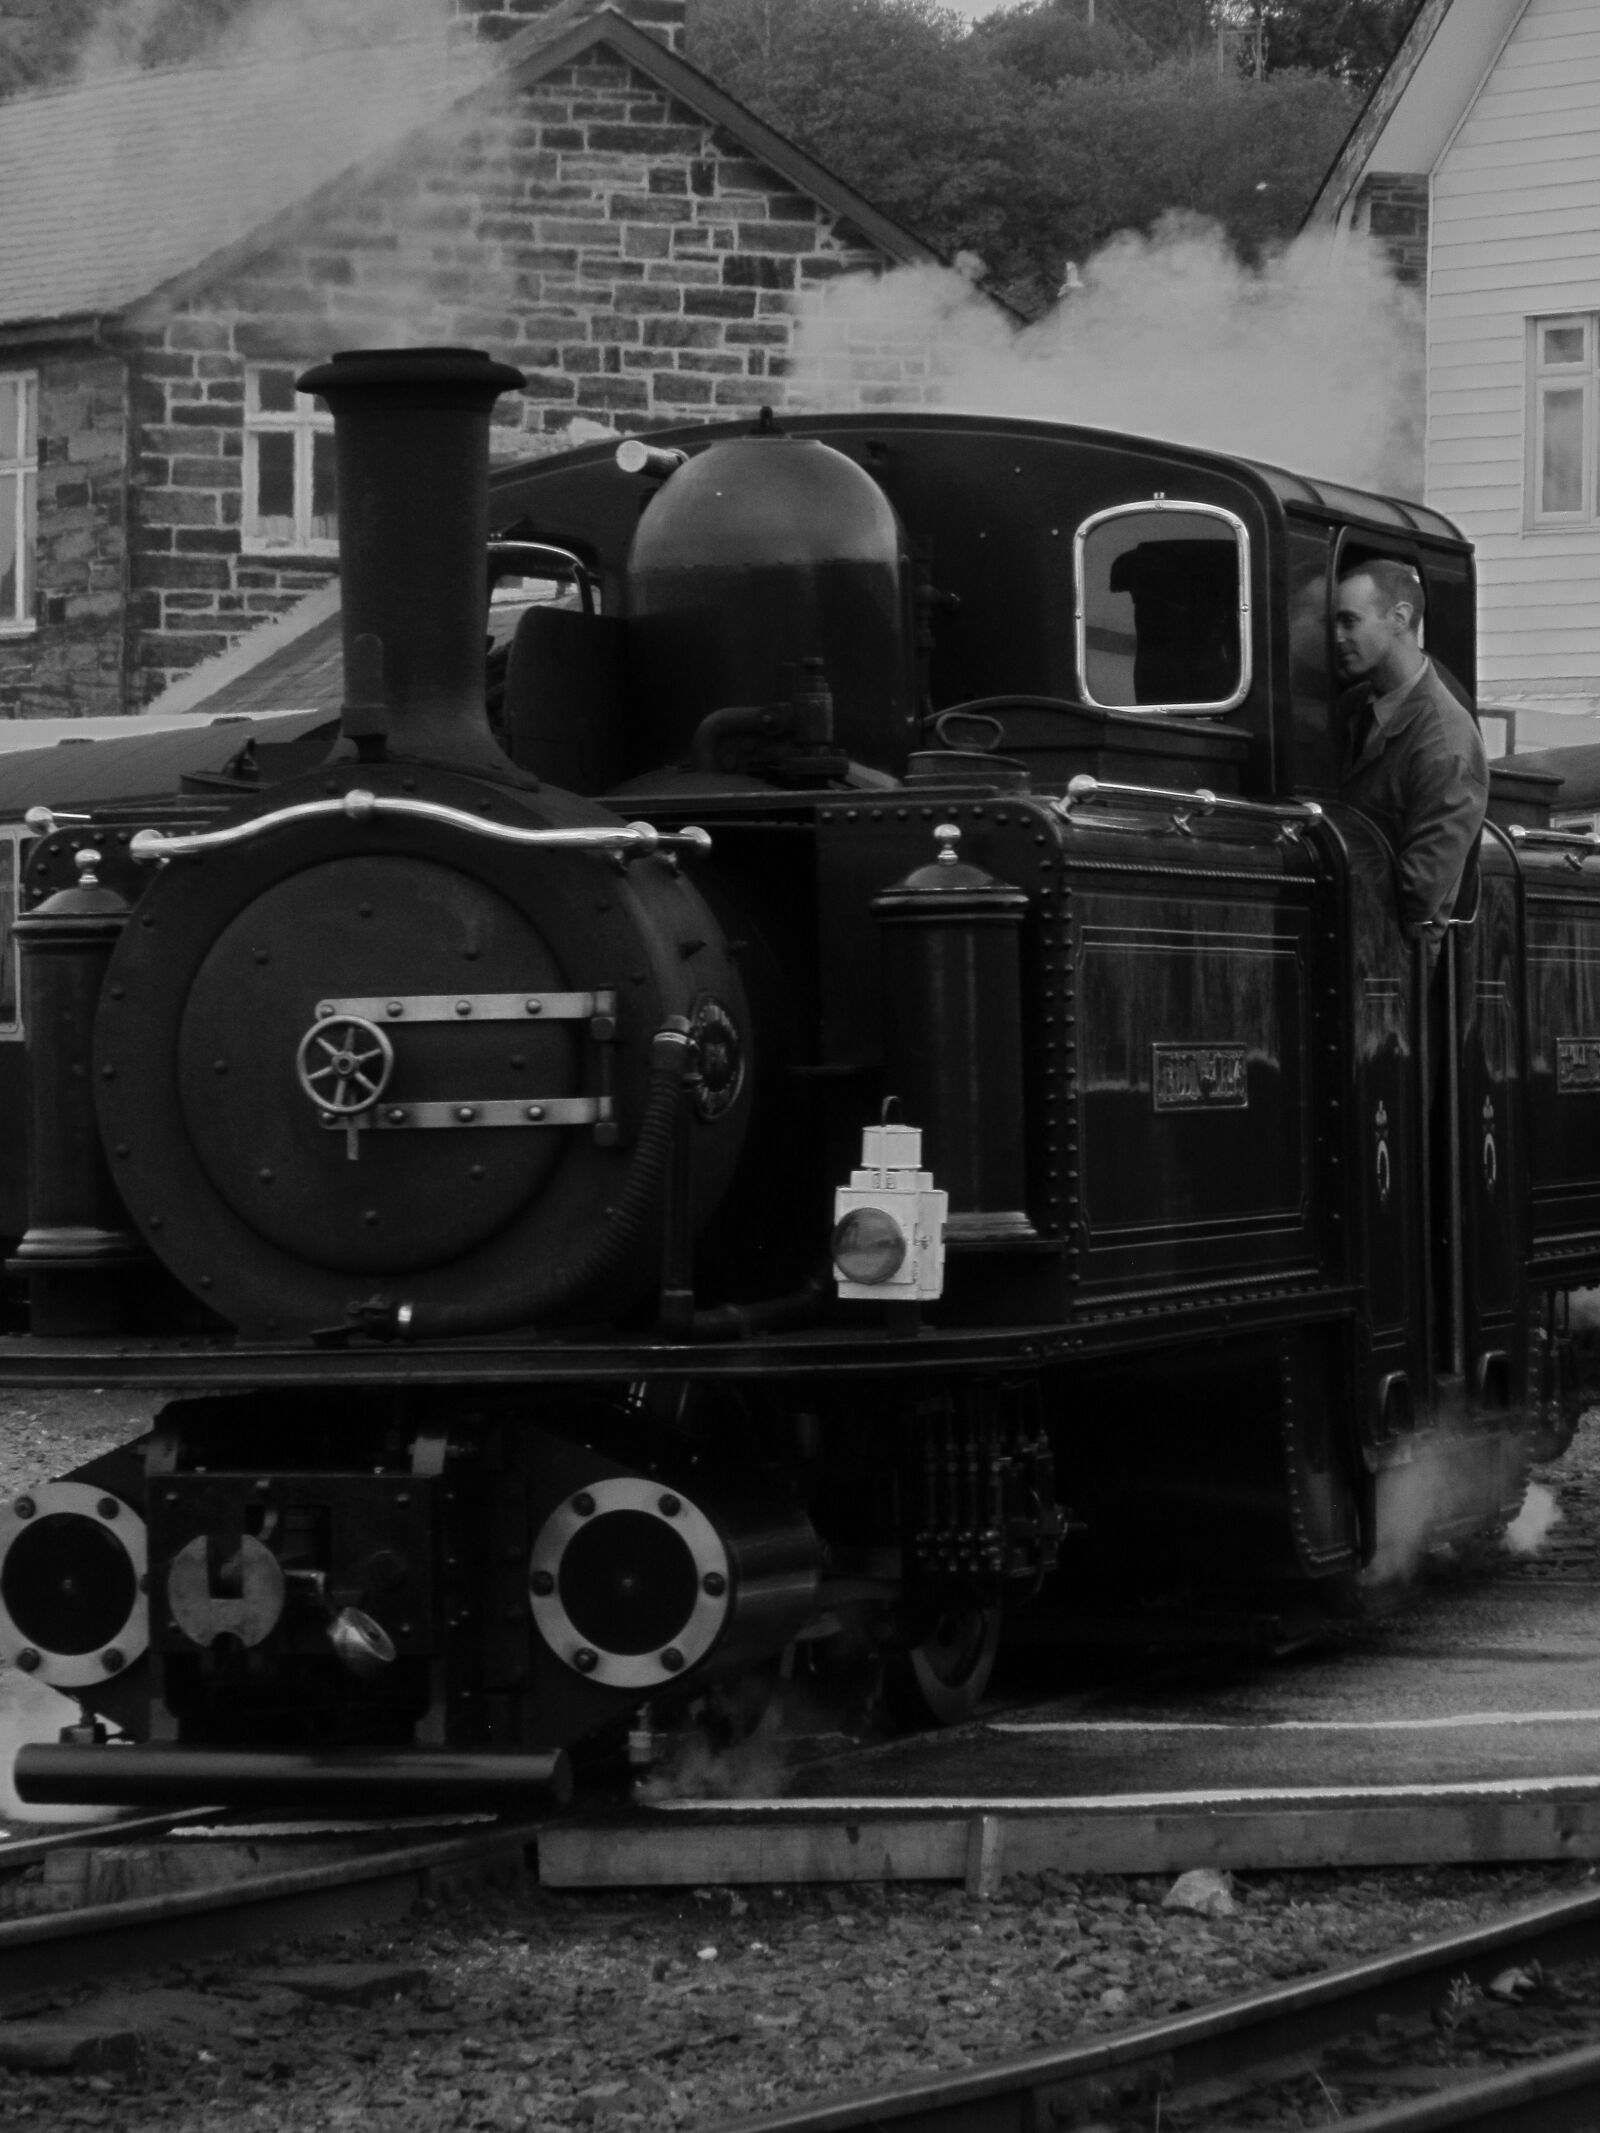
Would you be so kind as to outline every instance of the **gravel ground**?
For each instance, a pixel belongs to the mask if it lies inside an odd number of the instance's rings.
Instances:
[[[141,1434],[167,1395],[126,1390],[97,1390],[50,1394],[30,1393],[0,1394],[0,1499],[57,1476]]]
[[[1234,1917],[1200,1918],[1161,1910],[1166,1881],[1047,1874],[1007,1884],[1002,1900],[983,1904],[950,1889],[700,1891],[596,1897],[530,1890],[419,1918],[398,1933],[288,1946],[230,1964],[167,1974],[98,2004],[97,2015],[138,2028],[148,2040],[144,2069],[123,2075],[9,2077],[0,2119],[29,2131],[88,2125],[132,2133],[332,2133],[434,2133],[434,2129],[711,2128],[742,2115],[1087,2037],[1503,1915],[1514,1906],[1594,1885],[1586,1868],[1247,1877]],[[284,1966],[337,1957],[391,1962],[420,1974],[410,1990],[358,2012],[285,1987]]]
[[[113,1995],[59,1994],[29,2010],[123,2020],[145,2038],[143,2065],[127,2074],[7,2076],[0,2121],[27,2130],[92,2125],[129,2133],[244,2133],[244,2128],[391,2133],[460,2128],[707,2127],[819,2093],[840,2093],[1092,2035],[1503,1916],[1509,1908],[1594,1886],[1594,1869],[1569,1864],[1549,1867],[1239,1876],[1235,1915],[1203,1918],[1162,1909],[1167,1880],[1046,1875],[1010,1881],[990,1904],[942,1887],[567,1894],[529,1887],[415,1915],[405,1925],[162,1974]],[[34,1482],[124,1438],[148,1418],[148,1405],[107,1393],[25,1404],[0,1448],[0,1491]],[[1560,1507],[1561,1575],[1584,1575],[1600,1537],[1600,1417],[1594,1418],[1563,1463],[1541,1475]],[[395,1983],[374,2005],[356,2010],[284,1984],[284,1966],[329,1960],[394,1963]]]

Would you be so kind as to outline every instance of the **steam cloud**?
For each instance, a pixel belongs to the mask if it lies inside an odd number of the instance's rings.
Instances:
[[[1504,1534],[1506,1549],[1514,1555],[1532,1555],[1538,1551],[1552,1527],[1561,1521],[1562,1513],[1551,1490],[1539,1483],[1529,1483],[1521,1509]]]
[[[1253,267],[1238,259],[1220,226],[1192,216],[1169,215],[1148,235],[1123,232],[1089,262],[1079,287],[1034,326],[1018,327],[975,287],[973,274],[927,266],[901,268],[878,280],[843,278],[800,327],[789,402],[824,409],[859,391],[871,403],[1046,418],[1128,430],[1282,463],[1308,473],[1411,497],[1422,494],[1421,309],[1413,293],[1396,281],[1380,248],[1353,240],[1334,253],[1325,237],[1305,235]]]
[[[444,53],[447,33],[445,0],[254,0],[193,55],[193,64],[233,66],[258,62],[289,62],[335,46],[379,46],[426,37]],[[138,66],[149,39],[173,13],[172,0],[109,0],[79,54],[75,75],[80,84],[127,72]]]

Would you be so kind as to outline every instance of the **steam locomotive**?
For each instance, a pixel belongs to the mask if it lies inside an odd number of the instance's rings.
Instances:
[[[34,1799],[484,1798],[562,1782],[567,1751],[750,1675],[868,1661],[897,1711],[948,1721],[975,1708],[1008,1611],[1046,1589],[1058,1610],[1347,1601],[1395,1549],[1494,1525],[1520,1501],[1528,1455],[1572,1423],[1563,1293],[1600,1277],[1600,878],[1593,839],[1549,826],[1559,781],[1506,763],[1449,946],[1449,1040],[1432,1058],[1416,950],[1399,931],[1391,850],[1339,801],[1330,589],[1351,562],[1391,555],[1422,575],[1432,656],[1473,689],[1474,581],[1470,548],[1436,513],[1213,453],[1041,422],[886,412],[684,429],[487,472],[490,409],[521,378],[474,350],[346,353],[303,378],[337,423],[346,700],[336,729],[117,794],[20,831],[12,1088],[26,1119],[0,1182],[14,1300],[0,1384],[163,1387],[152,1434],[0,1508],[0,1659],[78,1698],[83,1722],[20,1756],[17,1784]],[[486,587],[512,576],[546,586],[486,676]]]

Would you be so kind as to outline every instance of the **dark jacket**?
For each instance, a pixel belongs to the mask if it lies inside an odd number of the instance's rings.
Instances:
[[[1339,705],[1345,721],[1345,760],[1339,796],[1374,821],[1392,843],[1398,861],[1401,922],[1407,934],[1442,941],[1466,863],[1475,853],[1488,805],[1488,765],[1473,716],[1429,662],[1407,694],[1385,720],[1373,722],[1354,761],[1350,750],[1367,720],[1374,697],[1370,684],[1349,691]]]

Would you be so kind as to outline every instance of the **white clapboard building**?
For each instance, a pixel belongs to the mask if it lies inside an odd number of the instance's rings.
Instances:
[[[1479,700],[1515,713],[1515,745],[1524,751],[1600,740],[1600,0],[1423,0],[1403,44],[1324,184],[1310,218],[1337,233],[1368,231],[1387,246],[1399,272],[1426,292],[1426,500],[1459,522],[1478,547],[1480,599]]]

